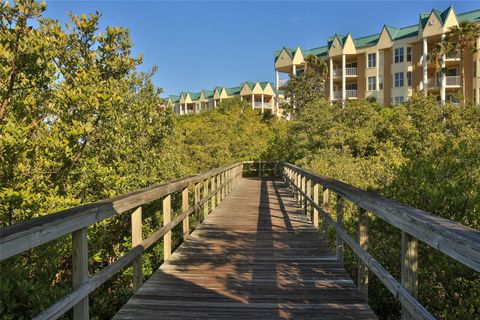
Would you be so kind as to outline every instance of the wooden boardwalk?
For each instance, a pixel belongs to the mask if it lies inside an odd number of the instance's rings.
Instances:
[[[243,179],[231,194],[223,201],[140,289],[116,315],[114,319],[329,319],[376,319],[376,317],[330,249],[288,192],[282,182],[265,179]]]

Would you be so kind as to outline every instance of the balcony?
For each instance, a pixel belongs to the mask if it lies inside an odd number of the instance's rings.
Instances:
[[[446,55],[446,59],[444,60],[449,61],[460,61],[460,54],[459,52],[456,52],[452,53],[448,55]]]
[[[451,88],[460,87],[460,85],[461,81],[460,76],[446,76],[446,88]],[[427,88],[429,89],[433,89],[440,88],[441,86],[441,78],[429,78],[427,81]]]
[[[346,77],[353,76],[357,76],[358,74],[358,68],[356,67],[348,67],[346,68],[345,69],[345,73]],[[340,68],[338,68],[333,70],[333,76],[336,77],[341,77],[342,75],[342,69]]]
[[[342,98],[342,91],[334,91],[333,98],[333,100],[341,100]]]
[[[346,90],[346,95],[347,99],[356,99],[357,97],[357,90]]]
[[[357,76],[358,74],[358,72],[357,67],[347,67],[346,70],[346,76]]]

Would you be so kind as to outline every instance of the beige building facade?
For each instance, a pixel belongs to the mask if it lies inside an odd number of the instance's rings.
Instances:
[[[325,85],[325,95],[332,102],[354,99],[372,99],[386,105],[402,103],[416,92],[422,92],[436,95],[438,100],[442,102],[449,100],[455,101],[458,94],[462,92],[461,81],[461,60],[459,54],[441,57],[441,67],[429,63],[429,53],[444,37],[451,27],[463,22],[480,23],[480,10],[457,14],[451,6],[443,11],[433,9],[430,13],[421,13],[418,23],[407,27],[399,28],[384,25],[380,33],[364,37],[354,39],[351,34],[343,35],[336,34],[328,39],[325,46],[307,50],[300,48],[285,48],[275,53],[275,90],[285,89],[290,77],[301,75],[305,67],[305,58],[310,55],[315,55],[325,60],[329,70]],[[480,97],[479,63],[480,54],[467,52],[464,56],[465,81],[464,85],[467,100],[479,103]],[[477,39],[476,47],[480,49],[480,39]]]
[[[172,95],[167,98],[167,108],[171,108],[176,115],[196,114],[200,112],[214,109],[224,100],[234,98],[238,98],[249,103],[252,109],[261,111],[261,113],[268,112],[279,115],[280,111],[277,107],[277,99],[283,99],[283,95],[276,92],[272,83],[268,82],[244,82],[236,87],[216,87],[212,90],[203,90],[197,93],[187,92],[183,92],[179,95]]]

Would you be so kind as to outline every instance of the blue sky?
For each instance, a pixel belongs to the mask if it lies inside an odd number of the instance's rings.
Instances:
[[[336,33],[352,33],[354,38],[380,32],[383,24],[401,27],[417,23],[419,12],[429,12],[433,7],[443,10],[452,4],[457,13],[480,9],[479,1],[448,2],[444,1],[349,1],[310,1],[306,2],[244,1],[84,1],[73,3],[69,1],[47,1],[46,16],[66,21],[68,11],[78,14],[98,11],[102,13],[101,26],[121,26],[129,28],[134,46],[134,55],[142,53],[145,59],[140,69],[145,70],[157,65],[159,69],[154,78],[154,83],[164,89],[164,96],[185,91],[197,91],[218,86],[235,86],[244,81],[274,81],[273,53],[284,46],[312,48],[324,45],[328,37]]]

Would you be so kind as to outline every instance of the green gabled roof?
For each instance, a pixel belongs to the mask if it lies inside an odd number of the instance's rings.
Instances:
[[[189,94],[191,99],[194,100],[198,100],[200,97],[201,93],[194,93],[190,92],[187,94]]]
[[[241,84],[240,86],[242,89],[245,84],[249,86],[248,87],[251,89],[249,90],[253,90],[254,86],[255,86],[256,82],[247,81],[242,83]]]
[[[356,48],[360,48],[367,47],[375,45],[378,41],[380,37],[381,34],[379,33],[376,34],[360,38],[354,39],[354,43]]]
[[[475,10],[467,12],[461,14],[457,14],[457,19],[459,23],[468,22],[480,22],[480,9],[476,9],[478,10]]]
[[[180,98],[178,95],[171,95],[168,97],[168,101],[169,99],[172,103],[176,103],[179,102]]]
[[[204,97],[208,99],[208,98],[212,98],[214,95],[214,90],[202,90]]]
[[[384,28],[386,28],[392,40],[396,40],[418,36],[419,30],[424,28],[431,14],[435,14],[441,23],[444,24],[447,18],[449,13],[453,9],[451,6],[442,11],[434,9],[429,13],[421,13],[419,23],[407,27],[397,28],[385,25]],[[328,55],[328,51],[335,37],[337,36],[343,48],[347,36],[336,34],[333,36],[328,38],[326,46],[310,49],[302,49],[302,52],[305,57],[309,55],[322,56]],[[474,23],[480,23],[480,9],[475,10],[459,14],[455,14],[459,23],[469,22]],[[359,38],[353,40],[355,44],[356,48],[361,48],[375,45],[379,41],[380,33]],[[284,48],[293,56],[295,49]],[[275,61],[278,56],[281,51],[275,51]]]
[[[225,88],[227,95],[230,95],[239,94],[241,90],[241,87],[233,87],[231,88]]]
[[[260,85],[263,90],[267,87],[268,84],[270,84],[270,82],[259,82]]]
[[[320,47],[307,50],[303,50],[302,52],[304,56],[305,57],[310,55],[314,55],[318,57],[328,55],[328,46],[324,46]]]
[[[284,50],[289,54],[292,59],[295,53],[296,49],[284,47],[280,50],[278,51],[275,51],[274,56],[275,54],[275,61],[276,61],[282,51]]]

